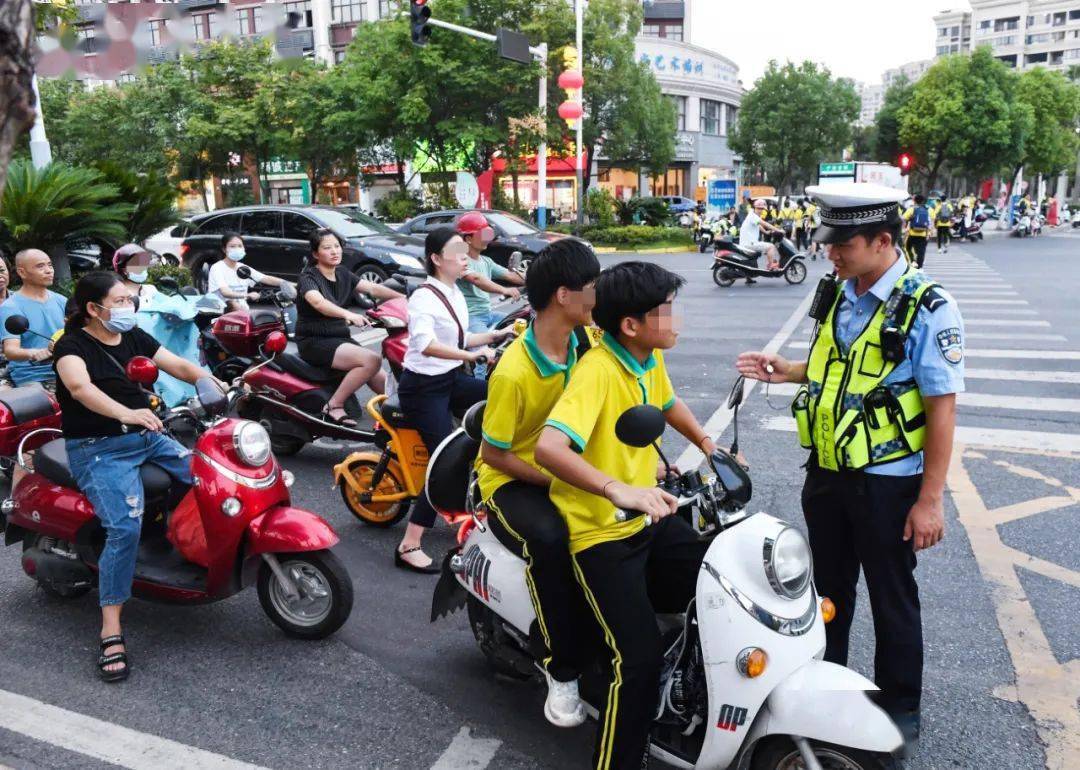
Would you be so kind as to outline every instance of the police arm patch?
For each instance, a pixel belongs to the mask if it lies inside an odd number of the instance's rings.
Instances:
[[[952,327],[944,330],[937,333],[936,338],[939,351],[945,360],[951,364],[959,364],[963,358],[963,347],[961,330],[957,327]]]

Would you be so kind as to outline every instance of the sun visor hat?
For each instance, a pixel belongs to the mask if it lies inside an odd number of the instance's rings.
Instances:
[[[129,243],[119,247],[114,253],[112,260],[112,266],[114,271],[118,272],[133,267],[147,267],[151,264],[153,255],[143,247],[135,243]]]

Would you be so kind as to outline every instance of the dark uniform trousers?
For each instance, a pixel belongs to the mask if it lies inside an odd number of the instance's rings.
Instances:
[[[910,261],[914,263],[918,268],[922,268],[925,260],[927,245],[927,236],[908,235],[907,246]]]
[[[847,665],[850,629],[854,613],[860,565],[865,575],[871,606],[876,640],[875,682],[880,689],[878,704],[892,715],[919,710],[923,660],[923,647],[920,604],[914,572],[916,561],[912,540],[902,540],[906,518],[919,493],[922,475],[895,477],[856,471],[831,471],[819,468],[811,459],[801,498],[813,556],[815,584],[820,595],[830,597],[836,606],[836,618],[826,626],[826,661]]]
[[[594,766],[599,770],[638,770],[642,767],[651,727],[657,709],[663,652],[655,613],[683,613],[695,593],[698,574],[708,546],[685,520],[673,514],[627,538],[598,544],[572,556],[578,579],[603,632],[610,654],[608,661],[609,686],[599,717],[598,736],[594,752]]]
[[[499,537],[506,536],[520,543],[526,560],[526,580],[541,632],[551,655],[544,663],[548,672],[555,680],[565,682],[577,679],[586,665],[595,658],[600,645],[599,632],[574,574],[569,549],[569,535],[565,521],[549,498],[548,489],[519,481],[511,481],[498,488],[487,503],[490,513],[489,524]]]

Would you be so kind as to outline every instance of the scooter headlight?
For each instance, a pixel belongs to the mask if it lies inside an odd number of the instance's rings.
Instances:
[[[812,568],[812,558],[807,541],[799,530],[788,527],[781,531],[775,539],[766,539],[763,551],[763,560],[766,575],[770,584],[776,593],[785,598],[794,599],[803,595],[809,586]]]
[[[240,461],[252,467],[260,467],[266,463],[271,454],[271,443],[269,435],[261,424],[250,421],[245,421],[238,423],[233,434],[233,446]]]

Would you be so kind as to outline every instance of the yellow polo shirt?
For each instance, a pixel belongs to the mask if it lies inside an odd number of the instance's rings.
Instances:
[[[524,334],[507,347],[490,379],[482,429],[484,441],[503,450],[509,450],[526,463],[548,475],[535,461],[535,447],[545,422],[552,408],[562,395],[571,372],[577,362],[578,338],[572,333],[569,338],[566,364],[552,362],[536,343],[532,324]],[[489,465],[478,456],[476,465],[482,498],[487,501],[503,485],[514,480],[511,476]]]
[[[592,466],[618,480],[633,486],[648,487],[656,483],[657,452],[653,449],[630,447],[620,442],[615,433],[615,422],[625,410],[643,403],[651,404],[665,411],[675,404],[675,395],[660,351],[654,351],[644,364],[638,361],[611,335],[605,334],[601,344],[576,366],[564,393],[552,410],[546,424],[568,435],[573,447]],[[568,523],[571,553],[578,553],[594,545],[631,536],[646,526],[642,516],[621,523],[615,522],[616,507],[604,497],[591,494],[554,478],[549,496]]]

